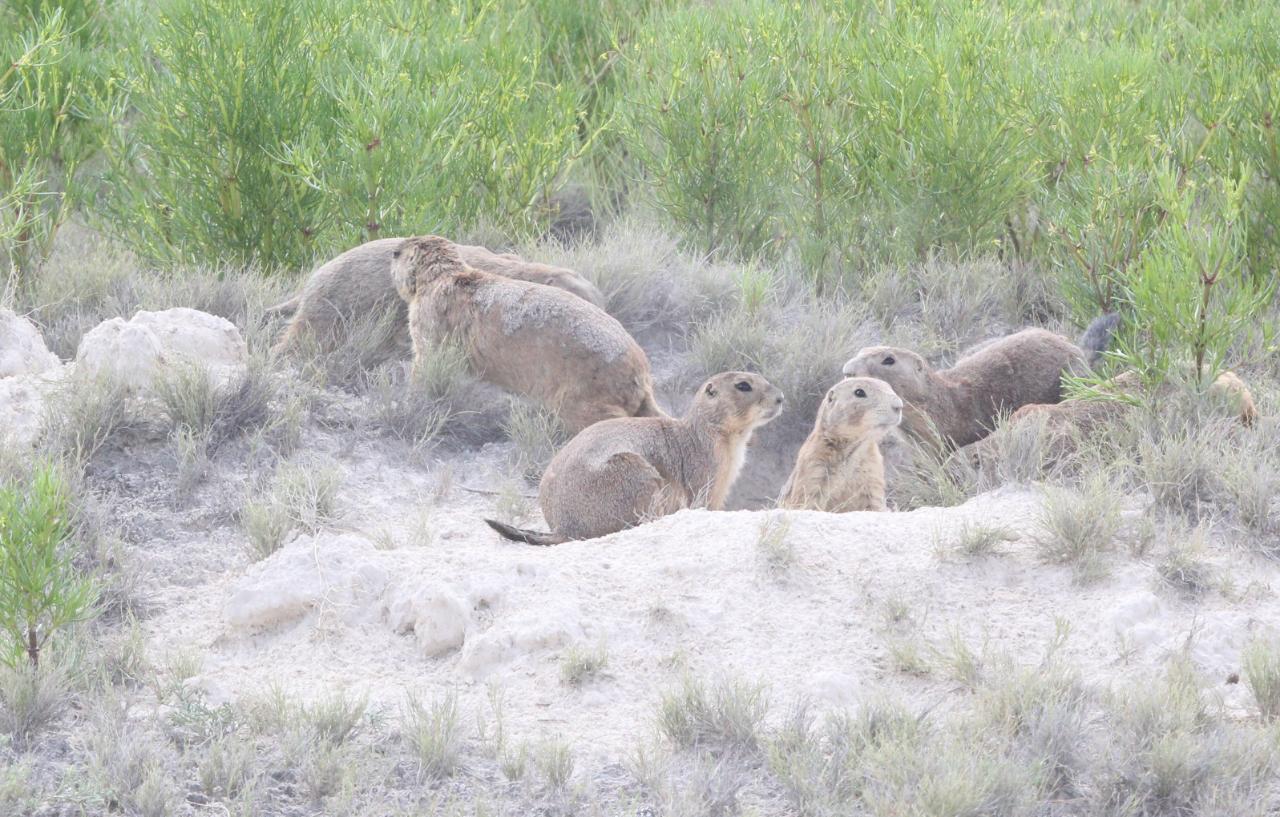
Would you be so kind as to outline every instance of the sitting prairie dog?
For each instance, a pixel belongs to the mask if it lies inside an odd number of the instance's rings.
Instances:
[[[905,403],[903,429],[915,438],[945,447],[962,447],[990,434],[1000,414],[1031,403],[1049,404],[1061,401],[1061,380],[1064,373],[1083,374],[1107,344],[1118,319],[1114,314],[1097,318],[1081,338],[1081,346],[1047,330],[1030,328],[991,342],[959,359],[951,369],[936,371],[919,355],[906,349],[885,346],[865,347],[842,367],[845,377],[872,377],[886,381]]]
[[[392,278],[400,295],[408,304],[408,324],[417,367],[438,341],[459,340],[477,376],[513,392],[538,400],[558,414],[571,434],[601,420],[631,416],[664,417],[654,398],[648,360],[641,348],[615,319],[595,306],[560,289],[486,273],[466,266],[452,243],[435,235],[407,239],[393,253]]]
[[[886,509],[884,467],[880,446],[881,438],[901,422],[903,402],[885,382],[874,378],[854,377],[842,381],[829,389],[818,411],[813,430],[800,449],[795,466],[781,493],[778,508],[835,512],[882,511]]]
[[[322,349],[333,349],[347,341],[356,322],[386,315],[391,336],[382,354],[387,357],[408,354],[410,341],[406,320],[406,303],[398,296],[391,274],[393,255],[406,238],[387,238],[370,241],[344,252],[317,268],[308,278],[299,294],[266,310],[268,314],[292,316],[276,347],[277,354],[293,351],[306,338],[314,339]],[[559,288],[603,309],[604,297],[594,285],[571,270],[524,260],[514,254],[499,254],[479,246],[455,244],[462,261],[470,267],[512,279],[529,281]]]
[[[555,455],[540,481],[539,501],[550,531],[546,533],[519,529],[488,519],[486,523],[507,539],[540,545],[600,537],[685,508],[702,507],[721,511],[745,460],[746,447],[755,429],[780,414],[784,395],[760,375],[742,372],[727,372],[713,376],[701,386],[683,418],[625,418],[596,423],[577,435]]]

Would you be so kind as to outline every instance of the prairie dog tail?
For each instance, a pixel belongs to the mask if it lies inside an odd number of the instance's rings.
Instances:
[[[568,541],[566,538],[549,532],[540,532],[517,528],[502,523],[495,520],[485,519],[486,523],[503,537],[512,541],[516,541],[538,546],[551,546]]]
[[[1078,340],[1078,345],[1084,352],[1090,367],[1095,366],[1108,347],[1120,321],[1120,315],[1114,312],[1105,314],[1093,320]]]
[[[302,300],[301,294],[298,294],[285,301],[266,308],[264,311],[267,315],[274,316],[289,317],[296,313]]]

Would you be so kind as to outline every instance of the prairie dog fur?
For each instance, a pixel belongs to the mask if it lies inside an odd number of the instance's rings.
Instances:
[[[952,368],[940,371],[932,368],[921,356],[907,349],[885,346],[865,347],[842,367],[846,377],[872,377],[886,381],[904,402],[903,429],[915,438],[945,447],[962,447],[985,437],[994,427],[1001,412],[1010,412],[1028,404],[1053,404],[1062,400],[1061,381],[1063,373],[1085,373],[1100,347],[1105,345],[1117,320],[1113,314],[1097,319],[1083,336],[1091,345],[1087,350],[1055,333],[1036,328],[1026,329],[991,342],[961,358]]]
[[[546,546],[571,540],[597,538],[691,506],[721,510],[744,462],[747,445],[755,429],[776,417],[782,409],[783,394],[758,374],[725,371],[702,383],[688,412],[681,418],[624,418],[596,423],[573,438],[552,460],[542,478],[539,490],[540,505],[550,530],[546,533],[519,529],[490,520],[485,521],[505,538]]]
[[[563,290],[525,281],[517,281],[467,267],[452,243],[438,236],[425,236],[405,240],[393,253],[392,280],[408,307],[408,323],[416,368],[438,341],[453,340],[461,343],[477,376],[515,393],[536,399],[558,414],[572,433],[601,420],[633,416],[663,416],[654,399],[648,357],[619,323],[599,308]]]
[[[407,305],[398,297],[390,272],[394,253],[406,239],[387,238],[370,241],[342,253],[314,270],[296,296],[266,309],[267,313],[292,317],[276,347],[278,353],[291,352],[307,337],[314,338],[323,350],[335,348],[347,340],[356,321],[387,315],[393,330],[385,356],[406,355],[411,347],[405,318]],[[605,297],[590,282],[568,269],[526,261],[515,255],[495,253],[483,247],[455,244],[463,263],[477,269],[517,280],[525,280],[563,289],[603,309]]]
[[[800,449],[795,466],[782,491],[778,508],[838,512],[861,511],[882,511],[886,509],[884,467],[879,441],[902,420],[903,402],[886,382],[872,378],[854,377],[839,382],[828,391],[818,411],[813,430]]]

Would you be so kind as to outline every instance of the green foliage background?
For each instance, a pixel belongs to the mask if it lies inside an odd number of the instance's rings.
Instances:
[[[554,216],[553,194],[569,182],[584,186],[600,205],[650,209],[693,250],[790,262],[818,292],[836,291],[877,267],[936,255],[988,255],[1054,269],[1081,322],[1104,309],[1138,310],[1166,255],[1226,246],[1212,290],[1228,312],[1268,289],[1280,252],[1280,17],[1272,3],[1207,0],[1148,2],[1041,0],[812,0],[808,2],[625,0],[332,0],[164,0],[144,5],[118,0],[64,3],[7,0],[0,56],[14,65],[0,80],[0,247],[14,279],[35,274],[57,227],[74,208],[155,264],[213,260],[297,269],[373,236],[493,228],[516,240],[540,234]],[[1196,281],[1190,256],[1173,264]]]

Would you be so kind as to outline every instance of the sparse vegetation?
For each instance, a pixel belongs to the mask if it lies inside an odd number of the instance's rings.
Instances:
[[[774,514],[761,523],[757,541],[757,552],[764,570],[773,577],[781,577],[791,569],[796,560],[795,546],[787,539],[790,528],[790,522],[786,515]]]
[[[1046,491],[1040,516],[1040,524],[1043,532],[1038,542],[1042,556],[1049,560],[1070,565],[1077,581],[1086,582],[1099,578],[1107,572],[1102,555],[1111,549],[1119,532],[1121,520],[1121,500],[1104,475],[1090,480],[1079,489],[1051,488]]]
[[[596,678],[608,664],[608,652],[605,644],[602,642],[593,647],[585,648],[574,644],[565,651],[561,660],[561,680],[569,686],[579,686]]]
[[[506,435],[514,444],[512,468],[530,483],[536,484],[555,453],[571,436],[554,413],[543,408],[523,402],[513,402],[504,429]]]
[[[21,664],[14,666],[0,665],[0,734],[7,735],[15,747],[21,750],[29,750],[35,741],[53,722],[64,714],[71,691],[67,673],[59,666],[50,666],[47,661],[44,667]]]
[[[342,477],[336,465],[322,462],[281,463],[266,492],[247,500],[241,512],[241,520],[254,551],[259,558],[265,558],[282,546],[289,533],[297,529],[313,535],[335,519],[337,512],[337,493]]]
[[[563,739],[551,739],[542,744],[538,751],[536,758],[536,763],[540,772],[548,787],[554,791],[563,791],[568,785],[574,769],[574,761],[572,749]]]
[[[935,548],[941,557],[946,557],[953,553],[973,558],[992,555],[998,552],[997,548],[1003,543],[1017,540],[1017,534],[1003,527],[981,523],[964,522],[954,537],[949,537],[939,532],[936,539]]]
[[[461,723],[456,694],[449,693],[427,705],[414,697],[407,701],[402,718],[403,730],[417,766],[419,775],[428,779],[443,778],[452,775],[458,767],[462,745]]]
[[[1280,643],[1275,639],[1255,638],[1245,649],[1243,657],[1244,674],[1261,716],[1265,721],[1273,721],[1280,717]]]
[[[709,686],[687,675],[678,688],[663,694],[658,719],[658,730],[675,745],[682,748],[700,746],[727,751],[753,750],[756,746],[761,725],[769,707],[767,695],[763,687],[738,680],[723,679]]]
[[[1190,527],[1174,523],[1166,533],[1168,543],[1167,550],[1156,566],[1157,573],[1164,584],[1176,591],[1192,597],[1203,595],[1213,587],[1214,573],[1202,557],[1206,547],[1207,530],[1203,524]]]

